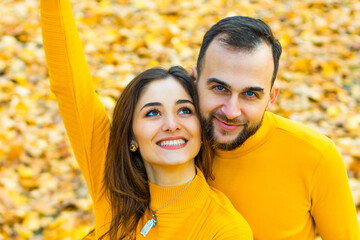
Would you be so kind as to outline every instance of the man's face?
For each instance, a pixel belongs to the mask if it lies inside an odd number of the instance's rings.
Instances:
[[[279,88],[275,86],[271,89],[271,82],[274,66],[271,48],[264,43],[252,52],[246,52],[225,47],[215,39],[210,45],[205,55],[201,75],[198,80],[198,89],[200,100],[200,108],[202,117],[209,137],[218,149],[225,150],[232,150],[240,146],[248,138],[255,133],[260,126],[264,112],[271,107],[277,96]]]

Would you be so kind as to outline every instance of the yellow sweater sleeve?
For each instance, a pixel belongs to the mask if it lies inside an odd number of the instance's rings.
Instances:
[[[96,95],[93,85],[92,80],[75,23],[69,0],[40,0],[42,35],[47,65],[50,77],[50,84],[52,92],[56,95],[60,112],[76,158],[80,168],[86,180],[91,196],[95,202],[101,188],[104,166],[105,154],[106,154],[110,122],[108,116],[103,106]]]
[[[356,213],[346,173],[346,170],[341,157],[332,141],[330,141],[326,149],[324,149],[324,154],[314,172],[312,180],[313,184],[311,191],[312,195],[312,201],[311,214],[314,219],[320,235],[323,240],[340,239],[346,239],[351,240],[360,239],[360,234],[358,222],[356,220]]]

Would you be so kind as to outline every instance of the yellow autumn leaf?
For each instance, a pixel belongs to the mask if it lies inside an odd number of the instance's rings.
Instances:
[[[333,105],[333,106],[328,107],[326,110],[327,114],[331,117],[337,117],[341,112],[340,108],[336,106]]]
[[[28,199],[15,190],[11,190],[10,189],[9,194],[15,204],[20,205],[24,204],[26,203]]]
[[[284,48],[289,44],[293,41],[292,40],[291,36],[287,33],[283,33],[280,38],[279,40],[281,44]]]
[[[32,168],[24,165],[20,165],[18,168],[18,172],[20,177],[23,178],[30,178],[34,177],[34,173]]]
[[[353,115],[348,117],[347,116],[346,127],[349,131],[355,131],[360,129],[360,115]]]
[[[332,62],[328,62],[324,67],[323,65],[322,71],[324,76],[327,77],[333,77],[335,75],[336,71],[336,67],[334,63]]]
[[[295,65],[295,70],[300,71],[309,72],[311,68],[311,64],[312,60],[309,58],[303,58],[305,59],[300,59],[296,60]]]
[[[22,223],[22,225],[24,228],[32,231],[37,230],[41,227],[40,218],[40,216],[38,212],[32,212],[34,211],[26,213],[25,217]]]
[[[17,234],[19,234],[19,236],[23,239],[31,239],[29,238],[33,237],[34,233],[29,229],[26,228],[22,226],[21,226],[17,228]]]
[[[14,161],[14,160],[19,158],[20,154],[23,152],[24,146],[22,143],[17,143],[12,145],[11,144],[10,150],[7,155],[7,159],[10,161]]]
[[[75,0],[71,2],[96,92],[109,114],[117,98],[135,74],[150,67],[165,66],[180,64],[189,70],[195,64],[203,36],[210,26],[224,17],[238,15],[260,18],[270,25],[283,48],[277,80],[281,88],[280,95],[271,110],[284,117],[294,118],[327,134],[336,144],[344,157],[346,169],[351,179],[352,191],[355,201],[360,202],[360,101],[359,28],[355,20],[360,18],[359,4],[357,0],[342,1],[338,4],[323,0],[317,1],[269,1],[189,0],[180,1],[170,0]],[[76,162],[61,119],[55,96],[50,90],[49,75],[45,61],[39,16],[39,0],[1,1],[0,18],[0,222],[0,240],[38,240],[81,239],[94,223],[91,200],[87,192],[85,181]],[[68,208],[65,212],[62,207]]]

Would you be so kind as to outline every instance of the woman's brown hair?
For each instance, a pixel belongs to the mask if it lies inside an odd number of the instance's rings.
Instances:
[[[130,152],[128,148],[133,137],[132,126],[134,110],[140,96],[146,87],[154,81],[161,79],[172,77],[180,83],[193,100],[195,107],[197,116],[200,118],[198,93],[194,84],[186,70],[179,66],[175,66],[167,70],[160,68],[155,68],[144,71],[135,77],[127,86],[122,93],[117,102],[114,109],[109,141],[105,164],[104,183],[106,197],[110,201],[112,217],[110,228],[100,239],[108,235],[110,239],[123,239],[127,238],[131,239],[135,239],[136,229],[139,221],[144,214],[149,205],[150,197],[147,175],[144,164],[139,151],[134,152]],[[195,159],[195,164],[203,173],[206,179],[213,179],[212,170],[212,152],[209,141],[204,137],[202,128],[202,147]]]

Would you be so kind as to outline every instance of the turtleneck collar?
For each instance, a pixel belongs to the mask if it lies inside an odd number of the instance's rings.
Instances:
[[[177,211],[181,211],[202,203],[205,201],[209,193],[210,189],[208,185],[202,172],[197,168],[197,174],[192,181],[182,193],[171,202],[163,208],[158,210],[157,214],[173,212]],[[182,185],[170,187],[162,187],[155,184],[149,182],[149,187],[151,199],[151,209],[154,211],[160,207],[161,207],[170,201],[178,194],[183,190],[187,183]]]
[[[222,159],[232,159],[240,157],[252,151],[257,148],[268,140],[275,128],[276,121],[273,115],[273,113],[266,111],[265,111],[263,119],[261,126],[258,130],[254,135],[247,139],[243,145],[235,149],[236,150],[228,151],[216,150],[215,152],[215,156]]]

